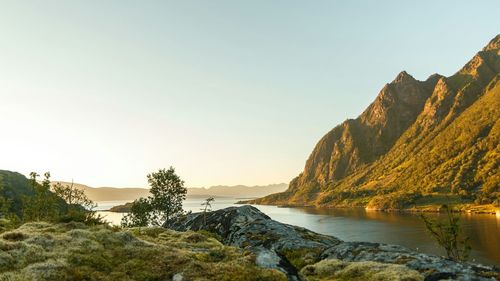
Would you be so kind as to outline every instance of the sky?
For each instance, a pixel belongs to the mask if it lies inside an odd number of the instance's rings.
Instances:
[[[302,171],[306,160],[318,140],[333,127],[348,118],[356,118],[376,96],[382,87],[404,70],[421,80],[436,72],[445,75],[452,75],[500,31],[500,1],[312,1],[266,0],[238,1],[228,0],[194,1],[58,0],[36,1],[0,0],[0,168],[24,173],[50,171],[54,180],[71,180],[92,186],[146,187],[148,173],[173,165],[187,186],[236,185],[259,185],[288,182]]]

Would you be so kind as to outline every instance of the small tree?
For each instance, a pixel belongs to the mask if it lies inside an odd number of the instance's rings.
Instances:
[[[161,169],[157,172],[153,173],[147,175],[148,181],[151,188],[150,190],[151,196],[134,201],[132,205],[130,213],[123,218],[122,225],[127,226],[140,226],[168,224],[179,215],[183,213],[182,204],[186,197],[187,190],[184,186],[184,183],[176,173],[174,168],[170,166],[169,170]]]
[[[447,205],[442,205],[446,216],[445,220],[431,219],[422,214],[421,217],[424,222],[427,229],[436,240],[439,245],[445,249],[448,258],[457,261],[465,261],[468,259],[471,248],[469,244],[469,238],[464,235],[461,228],[459,215],[455,215],[452,208]]]
[[[201,205],[204,207],[201,210],[203,211],[204,223],[205,226],[206,224],[206,213],[211,211],[211,203],[215,200],[214,197],[208,197]]]
[[[129,214],[122,218],[121,224],[126,227],[144,227],[150,225],[151,221],[152,206],[150,202],[149,198],[140,198],[136,200],[135,199],[130,209]]]
[[[60,205],[59,207],[57,197],[50,190],[50,173],[48,172],[44,173],[44,178],[42,182],[38,184],[37,178],[39,175],[34,172],[30,172],[30,182],[32,187],[34,191],[34,195],[29,197],[24,197],[23,208],[23,221],[52,221],[57,220],[59,213]]]
[[[155,173],[148,174],[148,182],[151,187],[150,192],[152,194],[151,201],[153,210],[152,217],[152,225],[160,225],[164,223],[168,224],[170,221],[183,212],[182,203],[186,198],[187,190],[184,186],[184,183],[176,173],[174,168],[170,167],[168,170],[162,169]]]
[[[83,189],[80,189],[74,186],[73,181],[70,185],[64,185],[60,183],[56,183],[53,188],[55,195],[64,200],[67,204],[67,211],[61,216],[60,221],[78,221],[83,222],[89,224],[100,224],[104,223],[102,217],[96,214],[94,210],[97,206],[94,202],[87,197]]]
[[[78,189],[80,188],[75,187],[73,182],[69,185],[64,185],[58,182],[53,186],[53,190],[55,194],[61,198],[71,207],[77,207],[80,209],[82,207],[88,210],[93,210],[97,205],[91,200],[87,197],[83,189]]]

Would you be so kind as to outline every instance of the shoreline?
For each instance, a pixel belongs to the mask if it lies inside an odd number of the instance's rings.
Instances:
[[[440,205],[427,205],[420,208],[416,207],[401,209],[384,209],[370,208],[363,206],[319,206],[315,205],[295,204],[275,204],[253,203],[246,201],[239,201],[234,204],[241,205],[248,204],[252,205],[275,206],[279,208],[304,208],[327,209],[363,209],[367,211],[385,212],[389,213],[393,212],[398,213],[442,213]],[[474,209],[485,205],[475,205],[465,206],[461,204],[452,212],[471,215],[494,215],[500,217],[500,207],[495,207],[492,209],[482,209],[478,210]]]
[[[326,209],[363,209],[366,211],[371,211],[391,213],[391,212],[398,213],[442,213],[441,209],[441,205],[424,205],[419,207],[415,207],[400,209],[386,209],[370,208],[363,206],[323,206],[300,204],[267,204],[250,202],[254,200],[239,200],[233,204],[240,205],[248,204],[252,205],[275,206],[279,208],[303,208]],[[455,205],[449,204],[455,208],[452,212],[470,215],[494,215],[500,217],[500,207],[495,207],[491,205],[458,204]],[[105,211],[117,213],[128,213],[132,202],[128,202],[124,204],[115,206],[108,209],[98,211]]]

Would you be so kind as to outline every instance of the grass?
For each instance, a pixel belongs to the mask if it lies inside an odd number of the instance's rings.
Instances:
[[[319,258],[319,256],[323,249],[297,248],[299,249],[291,249],[283,250],[282,253],[293,266],[299,270],[305,266],[317,262]]]
[[[327,259],[312,265],[307,265],[299,272],[306,280],[311,281],[384,281],[424,281],[423,277],[416,271],[401,265],[386,264],[375,262],[345,262],[334,259]]]
[[[284,274],[275,270],[257,268],[255,258],[251,253],[232,247],[224,246],[216,239],[205,233],[191,232],[177,232],[161,228],[141,228],[123,229],[106,226],[95,226],[91,227],[77,223],[58,224],[40,223],[27,223],[16,229],[0,233],[0,281],[40,280],[104,280],[108,281],[121,280],[171,280],[175,274],[183,275],[183,280],[286,280]]]

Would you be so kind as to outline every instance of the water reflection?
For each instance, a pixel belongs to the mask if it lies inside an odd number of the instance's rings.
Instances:
[[[440,255],[444,255],[444,251],[442,251],[428,234],[418,214],[389,212],[366,211],[362,209],[328,209],[300,208],[299,210],[305,214],[313,214],[321,217],[326,216],[333,218],[329,221],[322,219],[316,222],[327,225],[327,227],[316,228],[312,223],[310,228],[323,233],[336,236],[347,241],[366,241],[398,244],[418,251]],[[497,216],[480,214],[474,215],[466,214],[461,216],[463,229],[465,233],[470,239],[472,249],[471,258],[479,262],[494,264],[500,264],[500,221]],[[431,217],[442,217],[442,214],[425,214]],[[344,219],[344,221],[337,220],[339,218]]]

